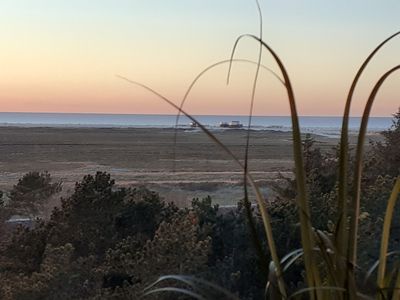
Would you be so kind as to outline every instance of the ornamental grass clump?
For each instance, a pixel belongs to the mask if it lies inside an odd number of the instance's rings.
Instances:
[[[362,282],[358,266],[357,247],[359,232],[364,145],[369,116],[377,94],[387,78],[400,69],[400,65],[394,67],[383,74],[374,86],[367,100],[362,117],[355,154],[354,166],[351,171],[349,165],[349,117],[353,96],[360,78],[370,62],[383,46],[400,34],[396,32],[382,42],[370,53],[357,72],[351,84],[345,105],[342,124],[339,153],[337,193],[337,217],[334,222],[332,232],[328,233],[314,227],[310,212],[310,203],[303,157],[302,140],[294,91],[287,70],[278,55],[262,38],[262,23],[260,14],[260,36],[245,34],[237,38],[230,59],[213,64],[200,73],[191,84],[179,105],[145,85],[120,76],[119,77],[129,82],[140,86],[156,95],[172,106],[178,111],[177,124],[181,113],[197,124],[201,130],[224,151],[226,155],[232,158],[243,171],[244,179],[244,204],[251,234],[260,259],[260,269],[267,270],[269,279],[266,283],[265,298],[270,299],[394,299],[400,299],[400,268],[388,270],[387,259],[398,252],[389,252],[390,226],[394,217],[394,209],[400,193],[400,175],[396,177],[388,202],[381,235],[379,260],[371,268],[365,281],[369,283],[368,289]],[[193,116],[182,108],[185,103],[194,85],[210,69],[225,63],[229,64],[228,81],[233,63],[252,63],[257,65],[249,114],[249,130],[253,112],[254,94],[257,87],[258,73],[261,68],[267,69],[281,82],[286,91],[291,115],[296,188],[296,199],[301,239],[301,249],[295,249],[283,257],[279,257],[274,237],[272,224],[267,202],[248,168],[248,154],[250,134],[248,129],[245,157],[243,161],[236,156],[211,132]],[[196,299],[210,299],[210,289],[220,294],[220,299],[238,299],[235,295],[212,283],[196,278],[186,276],[172,275],[162,277],[144,291],[144,296],[168,291],[185,294]],[[261,218],[271,260],[267,263],[261,246],[262,242],[255,232],[254,218],[248,196],[248,185],[253,189]],[[260,46],[258,61],[254,62],[234,58],[235,50],[240,41],[248,37]],[[284,277],[292,265],[299,262],[303,264],[305,287],[290,293]],[[262,51],[265,51],[272,56],[279,68],[281,74],[277,74],[260,64]],[[157,287],[161,283],[177,282],[179,287]],[[375,269],[377,278],[372,279]],[[372,289],[371,281],[375,281]],[[259,13],[260,8],[257,1]]]

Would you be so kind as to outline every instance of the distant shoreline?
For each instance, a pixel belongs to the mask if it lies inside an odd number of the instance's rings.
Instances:
[[[198,128],[192,128],[188,126],[169,127],[165,126],[132,126],[96,125],[57,124],[0,124],[0,128],[12,128],[19,129],[17,128],[26,129],[32,128],[43,129],[73,129],[77,130],[81,129],[84,130],[95,129],[104,130],[108,129],[125,130],[133,129],[140,130],[172,130],[180,132],[196,133],[200,133],[203,131]],[[318,136],[336,139],[340,136],[340,129],[334,129],[329,132],[325,132],[320,130],[307,130],[301,129],[302,134],[310,134]],[[238,131],[244,132],[248,130],[248,127],[236,128],[221,128],[217,126],[208,126],[204,126],[211,132],[215,133],[227,131]],[[282,129],[276,128],[257,128],[251,127],[250,132],[267,132],[265,133],[281,132],[292,133],[291,129],[287,128]],[[371,136],[379,134],[382,130],[375,129],[377,130],[368,130],[367,135]],[[349,129],[349,135],[353,136],[358,134],[358,130]]]
[[[169,129],[174,129],[176,122],[176,115],[110,114],[92,114],[78,113],[74,114],[64,113],[0,113],[0,126],[5,127],[38,128],[106,128]],[[300,116],[299,119],[302,132],[334,138],[336,138],[340,135],[342,123],[342,117],[312,116]],[[255,131],[270,131],[291,132],[291,118],[288,116],[253,116],[251,129]],[[248,120],[248,116],[206,115],[195,115],[196,120],[212,131],[233,130],[219,127],[219,123],[229,123],[235,120],[243,125],[243,129],[247,128]],[[369,134],[375,134],[391,127],[391,117],[370,117],[368,130]],[[350,134],[357,134],[360,123],[360,117],[350,117],[349,122],[349,130]],[[191,120],[184,116],[180,116],[178,127],[181,130],[192,130],[189,124]]]

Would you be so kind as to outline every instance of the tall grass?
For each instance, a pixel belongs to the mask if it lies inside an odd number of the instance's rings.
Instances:
[[[357,259],[357,247],[361,192],[361,183],[364,145],[369,116],[377,93],[387,78],[400,68],[400,64],[383,74],[373,88],[367,100],[360,127],[357,145],[354,172],[352,177],[349,173],[348,123],[352,99],[360,78],[369,63],[384,45],[400,34],[400,32],[393,34],[377,46],[369,55],[356,73],[349,90],[344,110],[340,143],[339,163],[338,214],[333,235],[329,236],[313,227],[311,218],[302,150],[302,141],[294,91],[287,70],[278,55],[262,38],[262,18],[259,3],[256,3],[260,14],[260,37],[249,34],[239,36],[234,45],[231,58],[214,64],[203,70],[191,83],[179,105],[147,86],[122,76],[117,76],[149,91],[168,103],[178,111],[176,122],[177,126],[181,113],[198,124],[201,130],[224,151],[226,155],[232,158],[243,171],[245,200],[248,201],[247,183],[254,191],[259,209],[271,258],[271,263],[259,267],[268,269],[269,275],[266,284],[266,298],[277,299],[299,299],[305,296],[310,299],[386,299],[390,294],[393,300],[400,299],[400,273],[387,273],[386,268],[390,230],[395,205],[400,193],[400,176],[397,178],[388,202],[381,239],[380,256],[377,264],[376,293],[372,295],[364,293],[357,283],[356,273]],[[281,259],[278,255],[274,237],[267,203],[262,195],[258,186],[248,169],[250,132],[247,137],[244,163],[211,132],[194,117],[183,109],[185,103],[193,87],[202,76],[213,68],[226,63],[230,63],[228,77],[231,71],[232,64],[237,62],[253,63],[257,65],[252,92],[249,115],[249,130],[260,68],[266,69],[281,81],[287,93],[290,109],[292,125],[293,149],[297,195],[296,201],[298,206],[302,248],[294,250]],[[215,285],[199,279],[185,276],[164,276],[145,291],[145,295],[168,291],[180,293],[198,299],[207,299],[202,293],[205,289],[214,289],[224,293],[224,297],[236,299],[235,296]],[[303,258],[307,287],[288,295],[283,273],[299,258]],[[260,45],[258,61],[254,62],[234,58],[236,47],[243,38],[250,38]],[[270,54],[279,68],[282,78],[260,63],[263,49]],[[185,288],[168,287],[157,288],[157,284],[166,280],[175,280],[189,287]],[[250,225],[253,221],[251,213],[247,213]],[[395,291],[389,292],[390,282]],[[260,258],[260,264],[267,264],[264,260]],[[350,181],[353,185],[350,193]],[[259,240],[255,243],[262,244]]]

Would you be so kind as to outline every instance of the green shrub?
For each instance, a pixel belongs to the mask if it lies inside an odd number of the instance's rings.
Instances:
[[[47,172],[42,173],[36,172],[29,172],[22,177],[9,193],[9,200],[7,207],[9,214],[13,214],[29,216],[38,216],[42,214],[44,205],[51,196],[61,191],[61,182],[57,182],[53,183],[50,174]]]

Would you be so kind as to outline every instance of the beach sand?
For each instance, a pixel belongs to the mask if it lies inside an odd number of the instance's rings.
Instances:
[[[178,129],[176,146],[174,147],[174,129],[134,128],[40,128],[0,127],[0,190],[9,190],[22,175],[30,171],[48,171],[54,179],[63,181],[63,195],[72,193],[75,182],[81,180],[84,175],[102,171],[109,172],[119,185],[128,186],[143,185],[157,191],[168,201],[173,201],[182,206],[187,205],[193,197],[212,196],[214,201],[223,205],[233,205],[242,198],[242,175],[240,167],[199,129],[188,130]],[[264,193],[269,196],[271,192],[269,188],[271,182],[276,181],[280,173],[290,177],[293,166],[292,155],[292,141],[290,132],[268,131],[251,131],[251,138],[249,167],[252,173],[261,186]],[[243,160],[246,131],[242,130],[229,129],[215,131],[216,136],[239,158]],[[330,149],[338,143],[338,139],[319,136],[315,136],[317,146],[325,150]],[[351,137],[351,145],[355,143],[355,138]]]

